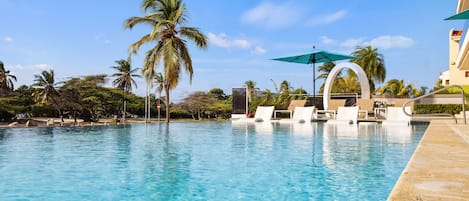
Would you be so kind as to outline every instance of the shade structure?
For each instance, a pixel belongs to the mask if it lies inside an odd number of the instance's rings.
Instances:
[[[354,56],[346,55],[320,50],[313,48],[313,51],[310,53],[293,56],[277,58],[273,59],[274,60],[288,62],[304,64],[312,64],[313,66],[313,100],[315,97],[315,88],[316,90],[315,83],[315,64],[318,63],[330,62],[355,58]]]
[[[275,60],[295,63],[308,64],[312,64],[319,63],[330,62],[355,58],[355,57],[348,55],[333,53],[325,51],[318,50],[310,53],[301,55],[293,56],[278,58],[272,59]]]
[[[469,19],[469,10],[466,10],[450,17],[449,17],[444,20],[465,20]]]

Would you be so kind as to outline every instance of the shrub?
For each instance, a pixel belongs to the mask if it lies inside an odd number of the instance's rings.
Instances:
[[[462,112],[462,105],[460,104],[415,104],[414,107],[414,112],[417,114],[434,114],[441,113],[452,114],[456,114],[460,113],[461,110]],[[466,110],[468,110],[469,109],[469,105],[465,105]]]

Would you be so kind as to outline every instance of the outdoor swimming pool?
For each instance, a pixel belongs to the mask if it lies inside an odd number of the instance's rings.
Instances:
[[[0,200],[385,200],[390,192],[420,140],[427,124],[409,126],[383,128],[379,125],[351,126],[328,126],[321,123],[303,124],[232,124],[228,122],[202,122],[198,123],[172,123],[168,126],[164,124],[90,127],[0,129]]]

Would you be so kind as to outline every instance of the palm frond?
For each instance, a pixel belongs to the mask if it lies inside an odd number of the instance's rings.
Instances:
[[[208,41],[207,37],[202,33],[201,33],[199,29],[192,27],[181,27],[179,31],[180,35],[192,41],[200,48],[206,49],[208,45],[207,46]]]

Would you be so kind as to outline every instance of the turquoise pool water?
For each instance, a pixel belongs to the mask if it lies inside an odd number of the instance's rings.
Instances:
[[[0,200],[385,200],[413,152],[427,125],[414,125],[410,127],[352,126],[329,126],[319,123],[295,125],[267,124],[232,124],[228,122],[204,122],[200,123],[176,123],[146,126],[142,125],[112,126],[103,127],[33,128],[0,129]]]

